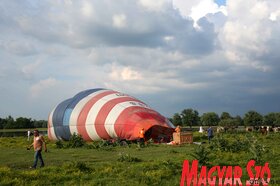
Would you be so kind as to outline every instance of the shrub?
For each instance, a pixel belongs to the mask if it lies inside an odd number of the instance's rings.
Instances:
[[[251,159],[253,159],[258,163],[262,163],[264,154],[267,153],[266,147],[262,144],[255,138],[253,138],[253,141],[252,139],[251,144],[249,150],[251,154]]]
[[[181,171],[181,165],[178,163],[171,160],[166,160],[162,162],[160,167],[158,167],[162,169],[162,167],[165,169],[170,170],[173,174],[176,173],[180,173]]]
[[[250,147],[250,143],[248,139],[243,139],[243,140],[238,138],[236,139],[234,140],[236,141],[233,141],[230,147],[230,151],[233,152],[248,151],[248,150]]]
[[[64,146],[61,140],[55,142],[56,148],[60,149],[64,147]]]
[[[210,149],[212,150],[225,151],[229,151],[230,149],[230,145],[228,140],[221,135],[217,135],[216,137],[211,140]]]
[[[67,145],[67,147],[74,148],[83,147],[85,144],[85,142],[80,134],[77,135],[75,132],[73,135],[72,134]]]
[[[86,147],[90,149],[94,149],[107,150],[111,151],[114,149],[112,148],[113,146],[110,142],[106,140],[101,140],[103,141],[95,141],[90,144],[89,143]]]
[[[210,151],[207,150],[204,146],[200,145],[194,150],[196,151],[192,154],[190,155],[197,160],[198,160],[200,168],[202,166],[209,166],[209,162],[210,158],[209,159]]]
[[[223,137],[223,135],[217,135],[211,142],[210,146],[208,147],[212,150],[217,150],[223,152],[233,152],[248,151],[248,150],[250,147],[250,142],[248,138],[244,139],[237,138],[237,137],[232,140],[228,139],[230,138]]]

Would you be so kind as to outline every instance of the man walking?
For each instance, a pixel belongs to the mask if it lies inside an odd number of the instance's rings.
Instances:
[[[34,137],[33,142],[28,148],[28,150],[33,146],[35,152],[34,155],[34,162],[32,167],[29,168],[34,168],[34,170],[37,166],[38,159],[39,159],[41,163],[41,167],[44,167],[44,163],[41,152],[42,152],[43,145],[44,145],[44,149],[46,153],[47,151],[47,149],[45,141],[42,135],[39,135],[39,131],[37,130],[38,129],[34,130]]]

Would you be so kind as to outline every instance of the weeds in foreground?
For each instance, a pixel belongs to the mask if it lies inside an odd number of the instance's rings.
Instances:
[[[64,170],[79,170],[79,171],[88,173],[92,172],[92,168],[88,165],[86,164],[88,163],[77,161],[75,161],[70,163],[66,163],[62,166],[66,169]]]
[[[198,160],[200,168],[202,166],[208,166],[210,165],[209,161],[210,159],[209,155],[210,153],[211,152],[202,145],[199,145],[195,150],[193,154],[190,155],[195,159]]]
[[[254,136],[252,135],[246,135],[245,137],[241,138],[239,136],[234,138],[234,139],[227,138],[222,135],[217,135],[211,142],[210,146],[209,144],[209,149],[212,151],[237,153],[242,152],[249,152],[250,154],[250,159],[254,159],[258,163],[262,163],[264,155],[267,153],[266,147]]]
[[[251,152],[252,158],[250,159],[254,159],[257,163],[261,163],[263,162],[263,158],[264,156],[267,152],[266,147],[262,144],[254,137],[251,141],[249,151]]]
[[[72,148],[76,148],[83,147],[85,145],[85,141],[84,140],[80,134],[77,135],[75,132],[73,135],[72,134],[69,140],[69,142],[68,142],[66,147]]]
[[[119,155],[119,159],[118,157],[117,161],[122,162],[141,162],[142,160],[136,157],[131,156],[130,154],[124,153],[120,153]]]
[[[55,142],[56,148],[60,149],[64,148],[64,145],[62,141],[60,140],[59,140]]]

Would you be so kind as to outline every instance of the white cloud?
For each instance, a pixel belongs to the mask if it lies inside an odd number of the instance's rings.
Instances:
[[[27,77],[31,77],[33,74],[34,73],[37,71],[38,71],[38,67],[42,64],[42,62],[38,60],[39,61],[37,61],[33,63],[28,64],[22,67],[22,71],[25,75]]]
[[[187,0],[189,1],[181,0],[173,0],[172,3],[173,3],[173,7],[179,11],[181,15],[185,17],[189,17],[190,16],[192,7],[196,6],[200,1],[194,0]]]
[[[270,20],[273,21],[277,21],[280,16],[280,10],[278,10],[276,11],[271,13],[269,17]]]
[[[234,47],[239,47],[243,49],[247,49],[253,51],[262,53],[266,51],[265,50],[264,45],[260,45],[263,44],[270,36],[270,32],[269,28],[263,28],[261,24],[255,23],[257,24],[248,25],[239,21],[238,21],[232,20],[234,21],[229,21],[225,24],[224,29],[224,35],[226,43],[227,44]],[[262,37],[260,37],[260,32],[262,29]]]
[[[179,0],[173,0],[173,6],[179,10],[182,16],[187,17],[191,17],[194,21],[194,25],[192,25],[196,28],[200,28],[197,22],[198,22],[199,19],[205,16],[210,13],[211,14],[218,13],[216,12],[221,12],[225,15],[227,15],[227,11],[225,6],[219,6],[213,1],[215,0],[198,0],[200,1],[194,0],[189,1]]]
[[[197,23],[198,20],[206,15],[210,13],[213,14],[218,12],[222,12],[223,14],[227,15],[227,12],[225,7],[224,6],[220,6],[220,7],[212,0],[203,0],[196,6],[192,7],[190,16],[194,21],[194,27],[199,28],[199,25]]]
[[[41,80],[38,82],[32,85],[30,89],[31,93],[32,96],[35,97],[39,96],[43,91],[49,89],[57,84],[58,82],[55,78],[51,77],[49,77],[49,78]]]
[[[255,4],[250,10],[251,15],[254,16],[255,19],[259,20],[263,19],[267,19],[269,15],[269,11],[268,4],[264,1],[259,1],[261,2],[256,2]]]
[[[271,3],[272,1],[249,0],[245,2],[229,0],[227,3],[229,13],[225,24],[220,36],[222,43],[224,49],[229,61],[236,64],[241,65],[250,66],[256,69],[264,72],[268,72],[272,69],[266,61],[260,60],[264,56],[268,56],[270,52],[270,43],[275,39],[273,39],[274,28],[271,21],[269,21],[269,17],[274,9],[274,7]]]
[[[87,17],[91,17],[93,13],[94,9],[92,4],[88,1],[84,1],[81,9],[82,14]]]
[[[117,14],[112,16],[114,17],[112,18],[113,22],[113,26],[117,28],[124,28],[126,25],[126,15],[124,14]]]
[[[0,44],[1,47],[1,44],[3,48],[11,53],[18,55],[26,56],[29,55],[33,55],[37,53],[37,51],[33,45],[33,44],[25,40],[9,40],[4,43]]]
[[[122,70],[121,75],[122,79],[125,80],[135,80],[142,79],[141,74],[136,71],[131,70],[129,67],[126,67]]]
[[[67,5],[72,5],[73,4],[72,0],[64,0],[64,3]]]
[[[173,41],[174,40],[174,36],[165,36],[164,39],[167,43]]]
[[[136,71],[131,69],[131,67],[119,67],[114,64],[112,66],[112,73],[111,71],[110,76],[113,80],[118,81],[124,81],[137,80],[141,80],[142,78],[141,74],[140,73]]]
[[[150,11],[161,12],[159,11],[164,11],[168,5],[169,4],[171,3],[171,0],[155,0],[157,1],[149,0],[139,0],[139,4],[141,5]]]

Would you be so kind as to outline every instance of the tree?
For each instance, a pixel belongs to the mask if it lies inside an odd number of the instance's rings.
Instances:
[[[3,129],[6,122],[5,123],[5,119],[0,118],[0,129]]]
[[[276,113],[268,113],[268,114],[264,116],[263,120],[263,124],[266,125],[275,125],[276,123],[276,115],[277,117]]]
[[[245,114],[244,119],[244,125],[247,126],[261,126],[263,123],[263,116],[257,112],[253,110],[252,110],[250,111],[249,111]]]
[[[231,119],[232,118],[230,114],[227,112],[222,112],[221,116],[220,117],[221,120],[227,119]]]
[[[275,124],[276,126],[280,126],[280,113],[276,113],[275,116]]]
[[[179,125],[182,126],[182,121],[181,117],[179,113],[175,113],[172,118],[172,122],[175,126]]]
[[[11,116],[9,116],[5,119],[6,121],[3,128],[8,129],[14,129],[15,128],[14,123],[14,118]]]
[[[45,120],[33,120],[30,118],[18,117],[20,118],[15,119],[11,116],[9,116],[4,119],[0,118],[0,130],[1,128],[8,129],[15,129],[26,128],[24,129],[33,128],[47,128],[47,121]]]
[[[43,120],[37,120],[39,121],[35,120],[34,120],[33,124],[34,122],[34,127],[37,128],[47,128],[47,123],[48,125],[47,121]]]
[[[34,128],[34,124],[32,120],[30,119],[32,118],[27,118],[19,117],[19,119],[18,117],[14,123],[14,127],[17,128]]]
[[[220,120],[219,125],[225,127],[225,128],[229,128],[233,127],[238,126],[238,121],[234,118],[228,118],[230,119],[226,119]]]
[[[207,112],[209,113],[204,113],[201,117],[201,121],[204,126],[208,125],[209,126],[213,126],[218,124],[219,122],[219,118],[218,114],[217,114],[214,112]]]
[[[239,126],[243,126],[244,124],[244,122],[241,116],[237,115],[237,116],[233,118],[236,120],[236,125]]]
[[[234,120],[228,112],[222,112],[221,116],[220,117],[219,125],[221,126],[228,127],[233,126],[235,121]]]
[[[194,110],[189,108],[190,109],[184,109],[181,114],[182,118],[182,121],[184,125],[189,125],[190,127],[190,128],[195,125],[198,125],[199,124],[199,120],[200,120],[198,111]]]

